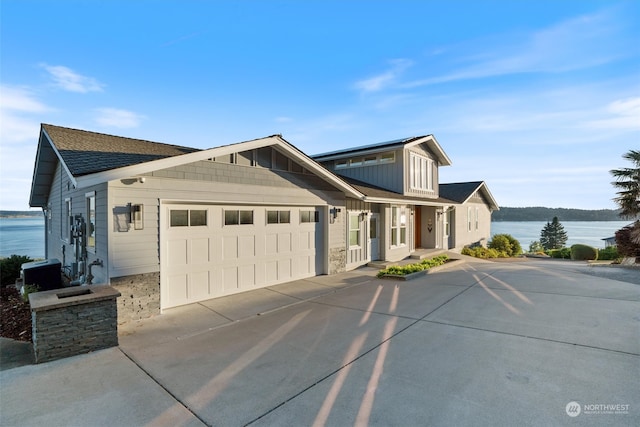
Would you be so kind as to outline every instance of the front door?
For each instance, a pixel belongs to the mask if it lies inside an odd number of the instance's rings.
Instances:
[[[370,258],[372,261],[380,259],[379,234],[379,214],[375,213],[370,215],[369,220],[369,246]]]

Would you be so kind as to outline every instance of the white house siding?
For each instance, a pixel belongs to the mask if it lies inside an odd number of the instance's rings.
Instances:
[[[106,184],[99,185],[78,189],[74,188],[65,170],[58,163],[50,190],[47,204],[50,210],[50,219],[47,218],[46,255],[49,259],[56,258],[63,262],[65,267],[70,267],[71,263],[75,261],[75,251],[73,243],[67,236],[63,236],[63,230],[67,230],[66,223],[68,219],[65,215],[66,199],[71,199],[72,215],[82,215],[86,222],[86,193],[95,192],[96,200],[96,245],[95,252],[87,252],[86,266],[97,259],[103,260],[103,267],[96,266],[91,269],[94,276],[93,284],[107,283],[108,279],[107,273],[108,269],[108,238],[106,209],[107,203],[107,197]]]
[[[478,244],[486,247],[491,235],[491,212],[488,205],[479,198],[475,197],[466,203],[455,207],[454,218],[454,222],[451,226],[454,234],[455,242],[455,249],[460,250],[465,246]],[[476,229],[476,223],[475,219],[476,209],[478,213],[478,226]],[[471,215],[471,225],[470,230],[468,218],[469,208]]]
[[[415,247],[414,238],[414,225],[415,225],[413,217],[414,213],[414,209],[413,205],[402,205],[384,205],[384,208],[381,208],[381,216],[380,220],[381,228],[381,233],[383,237],[382,244],[382,259],[389,261],[399,261],[409,256]],[[391,244],[391,218],[392,206],[406,207],[407,217],[407,241],[405,245],[396,246]]]
[[[314,175],[270,170],[265,168],[244,166],[205,161],[154,172],[144,176],[144,182],[135,177],[110,182],[109,216],[111,239],[111,277],[119,277],[118,282],[123,283],[122,277],[159,272],[161,248],[159,238],[163,232],[160,211],[164,202],[179,203],[187,205],[201,203],[212,205],[317,207],[322,209],[322,220],[326,224],[322,244],[322,266],[316,272],[320,274],[343,271],[345,267],[344,258],[344,221],[340,214],[333,220],[330,210],[337,207],[344,216],[344,193],[335,189]],[[144,229],[138,231],[132,227],[122,226],[122,216],[126,217],[128,203],[143,205]],[[131,291],[136,294],[134,285]]]

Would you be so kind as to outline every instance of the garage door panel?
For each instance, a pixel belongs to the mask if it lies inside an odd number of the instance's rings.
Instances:
[[[275,261],[269,261],[265,263],[266,271],[266,280],[268,284],[275,283],[278,279],[278,265],[277,261],[273,260]]]
[[[279,233],[277,239],[278,237],[277,251],[275,251],[279,254],[292,252],[292,243],[291,234],[289,233]]]
[[[177,274],[168,276],[167,291],[168,289],[168,297],[170,301],[174,301],[178,303],[183,303],[188,300],[188,274]]]
[[[162,307],[167,308],[217,297],[315,275],[322,268],[324,260],[315,259],[325,253],[317,246],[323,242],[321,223],[307,221],[314,215],[305,215],[306,221],[302,221],[300,211],[312,211],[317,208],[272,207],[172,204],[163,204],[161,243],[162,247],[161,264]],[[206,224],[202,224],[203,215],[199,215],[199,226],[188,226],[171,227],[169,221],[171,209],[186,210],[207,210]],[[289,211],[290,215],[277,217],[291,222],[267,223],[267,211]],[[240,212],[235,218],[250,218],[251,223],[231,222],[234,218],[233,211]],[[248,210],[253,211],[253,217],[241,214]],[[231,220],[225,224],[227,217]]]
[[[209,254],[210,252],[209,246],[210,238],[196,238],[191,240],[191,253],[190,260],[189,264],[205,264],[209,262],[210,258]]]
[[[179,239],[168,242],[167,255],[167,261],[170,266],[182,266],[187,265],[188,261],[187,256],[187,246],[188,242],[187,239]]]
[[[228,292],[232,293],[237,291],[238,287],[238,268],[234,266],[232,267],[226,267],[222,269],[223,283],[224,292]]]
[[[256,254],[255,245],[255,236],[252,235],[248,236],[238,236],[238,258],[243,259],[251,259],[255,258]]]
[[[223,259],[227,260],[236,259],[238,258],[238,240],[237,236],[223,236]]]
[[[243,289],[249,289],[255,287],[256,281],[256,272],[255,265],[251,264],[252,265],[244,265],[238,268],[239,282],[239,287]]]
[[[292,275],[292,264],[291,259],[282,259],[277,261],[278,267],[277,276],[277,280],[280,281],[291,279]]]
[[[312,265],[310,261],[311,261],[309,256],[301,256],[296,259],[298,260],[297,261],[298,273],[303,276],[308,276],[312,271]],[[315,259],[314,262],[315,264]]]
[[[189,274],[189,291],[188,296],[190,300],[194,299],[199,300],[209,297],[210,293],[210,282],[209,280],[210,274],[208,270],[205,271],[193,272]]]

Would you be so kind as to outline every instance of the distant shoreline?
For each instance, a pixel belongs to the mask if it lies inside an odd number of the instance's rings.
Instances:
[[[0,211],[0,218],[31,218],[42,217],[43,215],[42,211]]]

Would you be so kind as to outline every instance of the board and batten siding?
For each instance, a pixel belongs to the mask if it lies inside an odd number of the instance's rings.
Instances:
[[[146,175],[143,183],[136,177],[109,182],[112,243],[110,256],[112,260],[110,275],[115,277],[159,271],[160,264],[159,236],[162,230],[159,223],[161,203],[167,201],[190,203],[245,205],[316,206],[344,206],[344,194],[325,183],[315,183],[320,179],[312,175],[291,173],[260,168],[225,164],[207,161],[158,171]],[[116,214],[126,208],[129,203],[143,205],[144,229],[119,231]],[[343,229],[343,224],[338,222],[329,226],[329,232],[325,244],[330,250],[337,244],[344,246],[344,241],[337,237]],[[319,191],[313,188],[315,184],[332,191]],[[328,212],[324,217],[329,218]]]
[[[329,166],[335,174],[366,182],[375,186],[399,193],[403,193],[404,187],[403,167],[404,161],[403,150],[394,150],[396,160],[392,163],[384,164],[366,165],[355,167],[350,167],[339,169],[334,168],[336,161],[324,162],[325,166]]]

